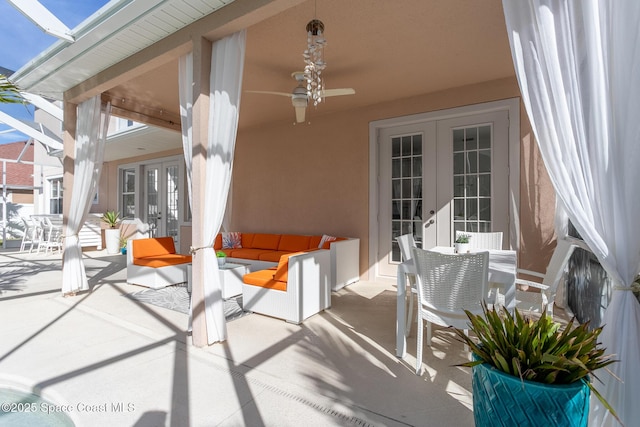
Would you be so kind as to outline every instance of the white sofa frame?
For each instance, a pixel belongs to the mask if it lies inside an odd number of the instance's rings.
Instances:
[[[135,239],[129,239],[127,243],[127,283],[139,285],[155,289],[159,289],[168,286],[183,283],[187,283],[187,266],[191,263],[186,263],[161,267],[154,267],[142,266],[133,264],[133,246],[132,241]]]
[[[289,257],[288,264],[288,277],[286,291],[271,289],[242,283],[243,305],[244,310],[282,319],[290,323],[299,324],[309,317],[331,307],[331,297],[330,276],[331,272],[330,259],[330,250],[320,250],[310,252],[297,254]]]
[[[332,291],[337,291],[350,284],[357,282],[360,276],[359,271],[359,254],[360,240],[357,238],[347,238],[349,239],[339,241],[331,242],[330,246],[331,268],[331,283]]]
[[[332,291],[337,291],[350,284],[359,281],[359,252],[360,240],[357,238],[349,238],[345,240],[330,242],[330,250],[318,250],[321,251],[328,251],[330,254],[330,285]],[[231,257],[227,257],[228,262],[247,265],[250,272],[267,269],[277,266],[278,262],[273,262]]]

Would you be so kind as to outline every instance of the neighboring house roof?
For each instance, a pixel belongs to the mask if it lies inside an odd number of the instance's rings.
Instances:
[[[13,188],[22,187],[33,187],[33,171],[34,149],[33,144],[29,144],[25,152],[21,158],[22,161],[30,162],[29,164],[19,163],[14,163],[23,151],[29,141],[21,141],[12,143],[0,144],[0,163],[6,164],[6,185]],[[2,179],[0,176],[0,185],[2,185]],[[13,161],[3,162],[4,159]],[[0,165],[0,170],[3,170],[2,165]]]
[[[8,77],[9,76],[12,74],[13,74],[14,71],[8,69],[1,66],[0,67],[0,74],[1,74]]]

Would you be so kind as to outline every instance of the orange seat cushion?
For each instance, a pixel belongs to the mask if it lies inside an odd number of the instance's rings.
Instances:
[[[260,254],[258,259],[262,261],[274,262],[278,263],[283,255],[287,255],[291,253],[290,251],[265,251],[264,253]]]
[[[151,257],[143,258],[135,258],[132,263],[135,265],[157,268],[173,265],[177,265],[192,262],[192,255],[168,254]]]
[[[257,286],[274,290],[286,291],[287,286],[287,282],[283,281],[275,280],[274,275],[275,269],[267,269],[249,273],[243,276],[243,282],[248,285]]]
[[[229,249],[229,256],[236,258],[241,258],[255,260],[259,260],[262,254],[270,253],[271,251],[263,249],[240,248],[242,249]]]
[[[302,252],[293,253],[282,255],[277,266],[273,275],[274,280],[288,282],[288,263],[290,256],[296,255]]]
[[[222,236],[220,232],[216,237],[214,244],[214,246],[213,246],[216,251],[222,249]]]
[[[282,235],[278,247],[278,251],[284,251],[291,252],[304,250],[309,248],[310,236],[298,235]]]
[[[272,234],[256,233],[253,238],[251,245],[252,248],[259,249],[277,250],[280,241],[281,235],[279,234]]]
[[[310,239],[308,248],[310,249],[315,248],[319,248],[319,245],[322,238],[322,236],[311,236]]]
[[[253,248],[252,244],[253,242],[254,237],[254,233],[242,233],[241,236],[241,243],[243,248]]]
[[[170,254],[175,254],[175,249],[174,242],[172,237],[161,237],[157,238],[139,239],[132,240],[133,256],[135,258],[139,258],[152,257]]]

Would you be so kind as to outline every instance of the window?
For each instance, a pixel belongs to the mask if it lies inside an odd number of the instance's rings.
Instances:
[[[50,202],[49,211],[50,214],[63,214],[63,182],[62,178],[57,178],[49,180],[49,204]]]
[[[477,232],[491,232],[491,167],[492,163],[491,138],[491,125],[480,126],[453,130],[453,186],[454,190],[453,211],[454,230]]]
[[[121,181],[122,185],[121,190],[121,207],[122,217],[129,218],[135,218],[136,214],[135,209],[135,168],[129,169],[121,169]]]

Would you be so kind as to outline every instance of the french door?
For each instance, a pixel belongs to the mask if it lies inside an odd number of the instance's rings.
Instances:
[[[504,231],[504,245],[508,246],[510,229],[509,218],[509,115],[507,109],[492,112],[445,119],[428,120],[417,123],[386,127],[380,130],[378,141],[378,185],[377,276],[395,278],[397,266],[402,260],[396,237],[411,232],[418,247],[451,246],[456,230],[477,231]]]
[[[144,166],[144,188],[145,188],[143,208],[143,216],[144,220],[150,227],[153,236],[169,236],[173,237],[177,248],[179,245],[179,209],[180,205],[179,188],[179,165],[178,161],[171,161],[153,164],[148,164]]]

